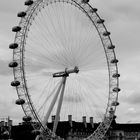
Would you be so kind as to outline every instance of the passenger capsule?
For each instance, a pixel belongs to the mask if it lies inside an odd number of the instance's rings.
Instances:
[[[89,12],[93,13],[97,12],[98,9],[97,8],[93,8],[89,10],[91,11]]]
[[[113,103],[112,101],[112,106],[118,106],[119,104],[119,102],[115,101]]]
[[[82,0],[82,3],[88,3],[90,1],[88,0]]]
[[[113,108],[110,108],[109,113],[111,114],[115,113],[114,112]]]
[[[18,48],[18,44],[17,43],[13,43],[9,45],[9,47],[10,49],[14,49]]]
[[[33,119],[29,116],[24,116],[23,119],[24,120],[22,121],[29,122]]]
[[[121,89],[117,87],[113,89],[113,92],[119,92],[120,90]]]
[[[18,63],[16,62],[10,62],[9,65],[9,67],[13,68],[18,66]]]
[[[12,28],[12,31],[14,32],[18,32],[22,29],[21,28],[20,26],[16,26]]]
[[[27,6],[29,6],[33,4],[33,0],[27,0],[27,2],[26,0],[24,4]]]
[[[18,105],[23,105],[25,102],[25,100],[23,99],[17,99],[15,103]]]
[[[115,115],[114,114],[113,119],[116,119],[118,117]]]
[[[103,34],[103,36],[109,36],[111,33],[107,31],[106,30]]]
[[[26,12],[22,11],[23,12],[20,12],[16,15],[19,17],[25,17],[26,16]]]
[[[115,47],[115,45],[110,45],[109,44],[108,49],[114,49]]]
[[[32,132],[31,133],[36,136],[41,134],[42,133],[38,130],[32,130]]]
[[[113,59],[112,58],[111,63],[118,63],[118,61],[115,57],[115,59]]]
[[[16,80],[11,82],[11,86],[16,87],[20,85],[20,82]]]
[[[99,19],[98,18],[97,23],[100,24],[104,23],[104,19]]]
[[[120,74],[116,73],[111,76],[114,78],[116,78],[120,77]]]

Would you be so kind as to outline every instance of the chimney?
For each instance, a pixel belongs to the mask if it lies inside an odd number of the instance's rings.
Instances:
[[[87,127],[86,118],[86,116],[83,116],[83,122],[85,127]]]
[[[90,117],[90,123],[92,127],[93,129],[94,127],[93,117]]]
[[[52,118],[52,124],[55,120],[55,115],[53,115]]]
[[[68,120],[69,122],[72,121],[72,115],[68,115]]]
[[[72,115],[68,115],[68,120],[71,127],[72,127]]]

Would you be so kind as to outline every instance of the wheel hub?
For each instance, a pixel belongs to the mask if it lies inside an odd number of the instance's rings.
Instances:
[[[53,77],[66,77],[70,75],[68,74],[74,73],[78,73],[79,72],[79,68],[76,66],[75,65],[74,69],[69,69],[65,68],[65,71],[58,72],[53,74]]]

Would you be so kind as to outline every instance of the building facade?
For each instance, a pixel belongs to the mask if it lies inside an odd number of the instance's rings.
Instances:
[[[113,125],[109,130],[107,134],[107,139],[110,140],[140,140],[140,125],[139,123],[135,124],[121,124],[117,123]]]

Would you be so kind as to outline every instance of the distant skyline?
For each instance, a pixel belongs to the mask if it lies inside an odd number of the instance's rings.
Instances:
[[[117,122],[125,122],[123,123],[132,122],[140,122],[140,109],[139,111],[140,103],[140,49],[139,45],[140,19],[139,12],[140,14],[140,1],[136,0],[122,0],[124,1],[118,0],[90,0],[91,6],[98,8],[98,12],[103,19],[105,19],[105,24],[107,28],[111,33],[112,40],[116,47],[115,51],[119,62],[118,67],[119,65],[119,73],[121,74],[120,81],[120,85],[121,91],[119,94],[119,100],[120,104],[117,108],[116,114],[117,116]],[[21,107],[15,105],[15,101],[17,98],[16,90],[9,85],[13,79],[12,70],[8,68],[8,64],[12,59],[12,51],[8,48],[9,44],[13,42],[15,34],[11,30],[13,26],[18,25],[19,20],[16,15],[20,11],[25,10],[24,0],[11,0],[13,1],[5,0],[0,0],[0,15],[1,19],[0,26],[0,113],[0,118],[10,116],[10,118],[16,122],[21,122],[24,115]]]

